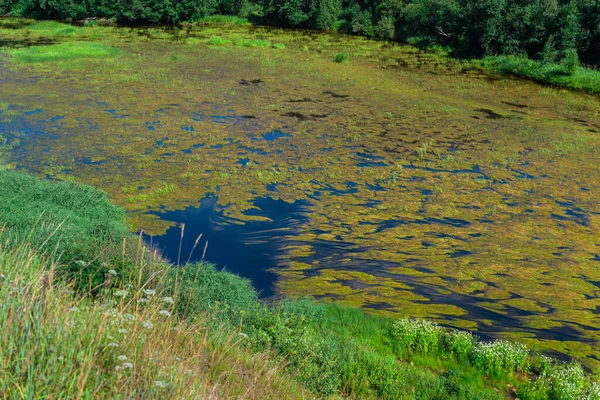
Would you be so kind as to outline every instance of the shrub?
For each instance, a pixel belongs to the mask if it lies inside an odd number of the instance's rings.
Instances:
[[[348,53],[340,52],[342,53],[337,53],[335,57],[335,62],[340,63],[347,63],[349,59],[349,57]]]
[[[584,392],[581,397],[581,400],[600,400],[600,383],[596,382],[590,385]]]
[[[284,49],[287,47],[283,44],[279,43],[276,43],[271,46],[275,49]]]
[[[471,355],[474,350],[477,343],[476,338],[470,333],[465,331],[459,330],[451,330],[443,336],[444,341],[444,345],[446,349],[460,359],[467,359]]]
[[[428,321],[416,319],[405,318],[396,321],[392,328],[392,335],[395,340],[397,345],[402,349],[409,352],[419,352],[424,354],[435,353],[439,348],[439,341],[441,330],[437,324]]]
[[[512,343],[502,340],[497,340],[492,342],[482,342],[477,345],[473,353],[473,363],[482,371],[489,376],[497,378],[503,375],[509,375],[518,370],[522,371],[526,368],[528,356],[528,351],[526,347],[519,343]]]
[[[569,364],[556,366],[549,371],[549,375],[551,383],[551,398],[554,400],[568,400],[580,398],[585,381],[583,369],[579,363],[571,363]]]
[[[566,53],[564,58],[562,62],[562,66],[564,66],[567,72],[571,75],[573,75],[576,71],[579,66],[579,58],[576,50],[574,49],[569,49]]]

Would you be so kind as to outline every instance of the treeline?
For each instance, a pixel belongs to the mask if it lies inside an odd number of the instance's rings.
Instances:
[[[514,55],[550,62],[566,62],[573,65],[581,60],[585,64],[600,65],[600,0],[263,0],[28,0],[0,0],[0,13],[27,17],[66,20],[79,20],[92,17],[107,18],[124,22],[172,23],[186,21],[193,22],[214,14],[235,15],[260,23],[279,26],[334,30],[373,37],[405,41],[409,40],[425,46],[441,46],[451,48],[456,54],[465,56]]]

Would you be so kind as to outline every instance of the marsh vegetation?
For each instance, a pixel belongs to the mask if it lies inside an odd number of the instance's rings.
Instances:
[[[493,72],[476,61],[461,60],[409,46],[337,34],[267,28],[243,24],[135,28],[0,20],[3,47],[0,56],[0,129],[3,162],[9,168],[64,182],[56,186],[19,175],[1,174],[2,220],[18,243],[32,242],[62,255],[57,277],[75,281],[75,288],[94,288],[96,296],[114,296],[140,268],[137,238],[128,237],[127,229],[140,232],[174,262],[181,242],[181,222],[186,224],[183,253],[186,260],[200,232],[210,243],[205,258],[251,278],[264,293],[338,301],[338,305],[294,301],[266,309],[248,282],[197,265],[203,252],[196,251],[178,279],[194,281],[175,294],[165,282],[164,296],[186,298],[174,306],[183,320],[200,313],[225,313],[235,336],[240,319],[249,348],[295,366],[304,389],[276,385],[328,395],[398,398],[396,391],[430,393],[422,398],[496,398],[513,386],[521,398],[571,398],[569,393],[592,396],[597,387],[585,380],[578,365],[551,362],[517,344],[492,339],[510,339],[561,357],[573,357],[594,371],[598,366],[599,214],[597,208],[600,101],[596,96],[540,85]],[[236,248],[261,253],[260,266],[233,259],[222,264],[217,247],[224,236],[236,236]],[[124,280],[105,288],[105,263]],[[22,199],[35,200],[25,214],[19,211]],[[205,282],[226,282],[208,294]],[[78,186],[73,180],[105,190],[109,198],[91,188]],[[480,342],[459,328],[478,332],[485,340]],[[339,305],[362,307],[371,317]],[[335,63],[341,53],[352,62]],[[63,220],[61,237],[52,233]],[[57,262],[43,255],[39,264]],[[127,209],[125,215],[107,200]],[[203,374],[209,385],[217,377]],[[529,373],[541,379],[527,381]]]

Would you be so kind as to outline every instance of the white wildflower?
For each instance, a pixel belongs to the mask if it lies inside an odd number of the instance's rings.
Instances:
[[[106,268],[108,268],[109,265],[105,262],[104,261],[101,265],[101,267]]]
[[[123,365],[124,368],[129,369],[133,368],[133,363],[129,362],[125,362]]]
[[[239,335],[245,338],[248,338],[248,335],[242,332],[239,332]]]
[[[121,368],[121,366],[116,366],[115,369],[117,371],[119,371]]]
[[[187,375],[194,375],[194,371],[189,369],[188,369],[184,371],[184,374]]]
[[[82,260],[78,260],[77,262],[76,260],[76,264],[82,267],[86,267],[87,265],[87,263],[86,262]]]
[[[149,299],[145,298],[141,298],[137,300],[137,303],[142,304],[144,304],[149,303]]]
[[[171,313],[169,311],[165,310],[161,310],[160,309],[159,314],[164,316],[166,317],[170,317],[171,315]]]
[[[70,308],[69,311],[72,312],[78,312],[79,310],[79,308],[74,306]]]
[[[129,292],[125,290],[117,290],[114,292],[114,296],[119,297],[125,298],[128,294]]]
[[[120,355],[116,358],[120,361],[127,361],[128,357],[124,355]]]
[[[133,284],[125,284],[124,287],[125,289],[129,290],[133,289]]]
[[[156,291],[152,289],[144,289],[143,291],[145,295],[150,296],[152,296],[156,294]]]
[[[162,381],[154,381],[154,385],[160,388],[164,388],[168,387],[168,384],[166,382]]]
[[[122,316],[127,320],[130,320],[131,321],[135,320],[135,316],[133,314],[127,313]]]
[[[108,347],[116,348],[119,347],[119,344],[114,342],[112,342],[108,344]]]
[[[112,269],[110,269],[109,271],[108,269],[108,274],[113,275],[111,276],[116,276],[118,275],[117,271],[116,271]]]
[[[123,334],[125,334],[129,332],[127,329],[118,329],[118,333]]]
[[[150,321],[144,321],[143,323],[143,327],[147,329],[153,329],[154,326],[152,322]]]
[[[164,302],[168,304],[173,304],[174,302],[174,300],[170,297],[165,297],[163,298],[163,302]]]

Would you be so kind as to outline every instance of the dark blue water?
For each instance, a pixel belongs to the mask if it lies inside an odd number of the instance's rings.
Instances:
[[[282,244],[286,235],[290,235],[293,228],[305,220],[305,211],[308,204],[304,202],[287,203],[283,201],[269,198],[260,198],[255,203],[256,209],[249,211],[247,215],[266,217],[272,221],[240,221],[224,216],[217,206],[217,197],[207,197],[202,199],[198,207],[192,207],[179,211],[169,211],[155,214],[164,220],[176,222],[177,226],[168,229],[164,235],[153,237],[145,234],[145,239],[160,249],[163,255],[173,263],[177,263],[180,241],[181,241],[181,264],[185,263],[189,258],[191,262],[200,261],[206,242],[208,243],[205,260],[225,269],[250,279],[262,296],[267,297],[274,294],[273,283],[277,277],[273,270],[278,267],[278,258],[283,255]],[[194,251],[192,251],[195,242],[201,233],[202,237]],[[184,236],[181,240],[181,223],[185,223]]]

